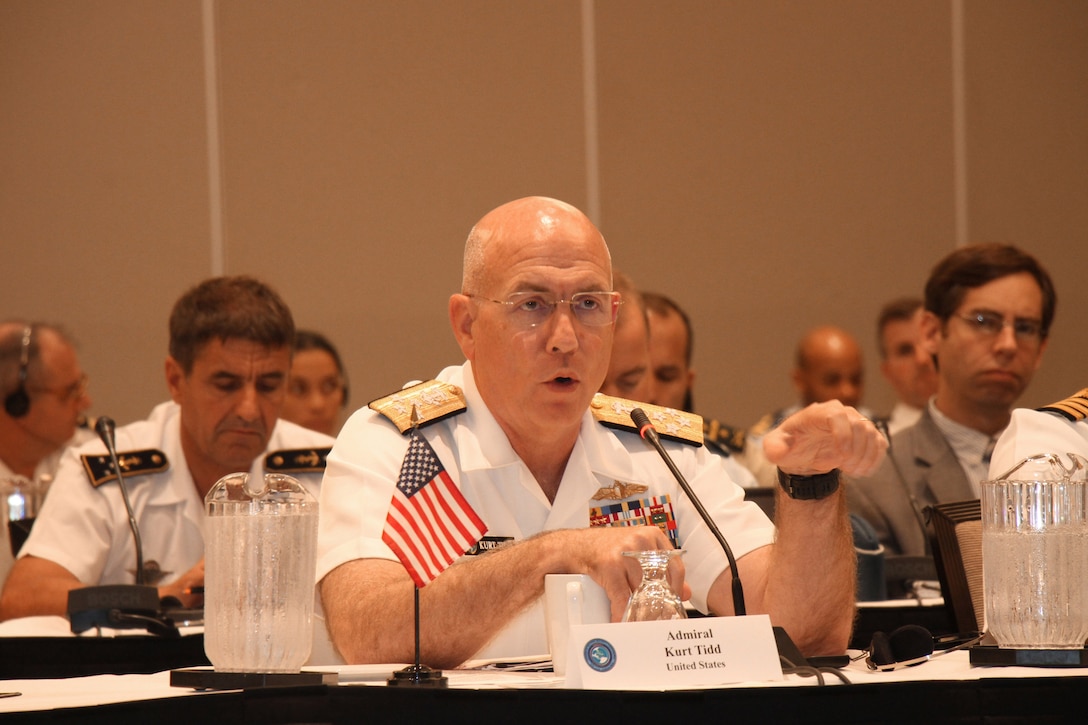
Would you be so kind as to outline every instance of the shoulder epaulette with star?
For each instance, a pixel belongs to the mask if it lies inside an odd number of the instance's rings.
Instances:
[[[659,437],[697,446],[703,445],[703,428],[701,416],[667,407],[653,405],[597,393],[589,405],[595,419],[607,427],[638,432],[638,428],[631,419],[630,413],[635,408],[642,408],[658,432]]]
[[[280,450],[269,453],[264,460],[264,467],[266,471],[281,473],[298,473],[323,472],[326,465],[326,458],[331,449],[330,447],[318,448]]]
[[[1039,408],[1040,411],[1055,413],[1059,414],[1071,421],[1085,420],[1088,416],[1088,389],[1087,387],[1074,395],[1061,401]]]
[[[704,442],[713,442],[733,453],[743,453],[746,437],[746,429],[727,426],[714,419],[703,419],[703,426]]]
[[[118,452],[118,462],[125,476],[157,473],[169,470],[169,463],[166,456],[162,451],[155,449]],[[86,454],[81,456],[83,466],[92,486],[96,488],[118,477],[112,465],[111,457],[107,454]]]
[[[394,423],[402,434],[413,428],[412,409],[416,408],[418,419],[418,426],[422,428],[429,424],[460,413],[468,408],[463,392],[458,386],[435,380],[431,380],[401,390],[371,402],[368,406]]]

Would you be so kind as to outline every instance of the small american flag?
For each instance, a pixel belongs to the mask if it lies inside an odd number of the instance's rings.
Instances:
[[[488,529],[465,499],[444,468],[430,444],[413,429],[408,450],[403,461],[383,532],[383,540],[394,552],[412,577],[417,587],[423,587],[432,581],[454,561],[476,544]]]

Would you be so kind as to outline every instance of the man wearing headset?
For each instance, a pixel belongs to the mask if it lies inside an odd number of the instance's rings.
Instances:
[[[67,445],[87,441],[94,434],[78,426],[91,403],[86,389],[87,378],[80,366],[72,340],[60,328],[51,325],[14,320],[0,323],[0,414],[0,482],[5,494],[18,483],[22,489],[34,492],[38,498],[44,495],[55,474],[62,452]],[[6,577],[12,563],[12,553],[7,542],[7,520],[3,520],[0,536],[0,580]],[[33,516],[35,510],[9,511],[4,507],[5,519]]]

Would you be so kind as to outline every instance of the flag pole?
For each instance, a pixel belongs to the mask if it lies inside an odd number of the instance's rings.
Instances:
[[[407,686],[443,689],[448,688],[448,678],[443,675],[441,670],[436,670],[421,664],[420,629],[420,589],[419,585],[414,585],[414,642],[415,656],[413,665],[394,672],[387,682],[387,686]],[[411,416],[413,436],[418,434],[419,415],[417,407],[413,404]]]
[[[414,664],[416,669],[420,669],[420,603],[419,605],[420,590],[417,585],[414,589],[414,625],[415,647],[415,657]]]

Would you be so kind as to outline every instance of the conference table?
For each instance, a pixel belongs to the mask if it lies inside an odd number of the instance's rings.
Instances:
[[[788,674],[782,681],[723,684],[699,689],[660,691],[612,691],[567,689],[563,679],[549,672],[514,671],[491,664],[480,668],[447,670],[449,689],[393,688],[384,683],[401,664],[311,668],[316,671],[337,673],[338,684],[207,691],[171,686],[171,672],[0,680],[0,692],[21,694],[0,698],[0,722],[41,723],[197,723],[220,722],[277,725],[281,723],[485,723],[489,722],[552,723],[591,719],[612,722],[748,722],[847,723],[891,722],[964,723],[997,722],[1083,722],[1088,668],[994,667],[971,666],[968,652],[958,650],[917,666],[889,672],[871,671],[859,660],[840,670],[851,683],[826,675],[822,687],[814,678]]]
[[[219,722],[268,724],[291,723],[409,723],[564,722],[590,719],[611,722],[748,722],[847,723],[887,722],[968,723],[993,722],[1083,722],[1088,669],[1046,671],[1024,667],[970,667],[967,652],[957,652],[904,671],[870,673],[860,661],[843,669],[852,685],[830,677],[822,688],[809,678],[790,676],[782,683],[748,683],[685,691],[601,691],[564,689],[562,679],[547,673],[470,670],[448,670],[449,690],[394,688],[383,685],[396,666],[341,667],[339,685],[202,692],[170,686],[170,673],[95,676],[57,680],[11,680],[0,682],[4,692],[21,692],[19,696],[0,698],[0,722],[53,723],[110,723]]]

